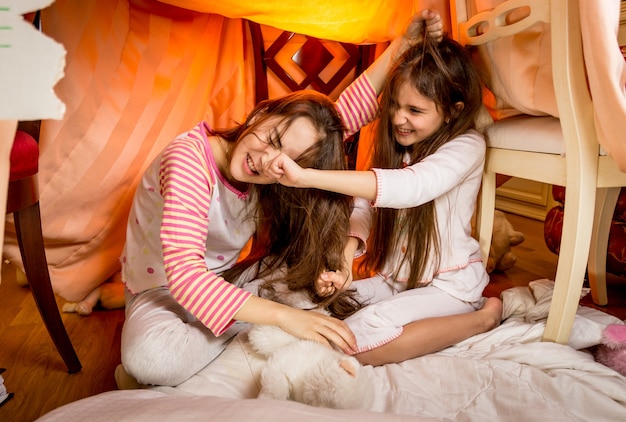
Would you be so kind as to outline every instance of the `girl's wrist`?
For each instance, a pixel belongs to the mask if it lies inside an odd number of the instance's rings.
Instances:
[[[271,301],[275,305],[272,310],[272,314],[271,319],[273,323],[271,324],[280,328],[283,329],[285,325],[285,321],[289,319],[289,313],[293,311],[293,308],[283,304],[276,302]]]
[[[319,170],[312,168],[306,168],[303,173],[303,177],[299,180],[298,187],[301,188],[318,188],[315,182],[316,182]]]

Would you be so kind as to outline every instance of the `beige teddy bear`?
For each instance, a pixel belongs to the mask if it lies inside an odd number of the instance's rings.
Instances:
[[[67,302],[63,304],[62,311],[68,313],[77,313],[84,316],[91,314],[94,308],[98,305],[102,308],[107,310],[120,309],[125,307],[124,286],[121,280],[121,272],[118,271],[106,281],[97,287],[80,302]]]
[[[491,246],[488,261],[486,267],[488,273],[495,271],[503,272],[513,267],[516,262],[516,256],[511,250],[511,246],[516,246],[522,243],[525,239],[524,234],[515,230],[502,211],[496,210],[494,215],[493,232]]]
[[[62,306],[62,312],[71,313],[77,313],[84,316],[91,314],[96,306],[108,310],[125,308],[124,286],[121,280],[121,273],[119,271],[97,287],[79,302],[65,302]],[[20,268],[15,267],[16,282],[21,286],[26,286],[29,284],[25,274]]]

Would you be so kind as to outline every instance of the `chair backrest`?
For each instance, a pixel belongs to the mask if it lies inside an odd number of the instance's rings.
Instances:
[[[255,103],[280,94],[306,89],[312,89],[323,93],[335,99],[347,85],[366,69],[376,58],[376,44],[360,45],[324,40],[288,31],[281,31],[271,27],[262,27],[257,23],[248,20],[249,33],[253,51],[255,79]],[[355,168],[359,133],[356,133],[344,143],[349,168]],[[270,83],[277,81],[280,89],[272,91]]]
[[[325,40],[292,32],[276,30],[270,27],[262,27],[257,23],[248,20],[249,28],[253,51],[255,71],[256,102],[269,98],[270,92],[268,81],[272,76],[278,79],[288,91],[295,91],[305,89],[313,89],[335,98],[340,90],[363,71],[374,61],[376,52],[376,45],[357,45]],[[270,32],[275,37],[267,46],[264,32]]]
[[[453,11],[453,16],[457,23],[453,28],[454,38],[464,45],[480,45],[498,38],[516,34],[529,28],[538,22],[550,23],[550,1],[542,0],[511,0],[503,2],[492,10],[480,12],[473,16],[469,17],[466,2],[457,0],[455,3],[456,7]],[[518,13],[517,18],[514,14]]]
[[[501,3],[493,9],[468,16],[467,2],[473,0],[455,0],[451,5],[453,36],[463,45],[476,46],[491,42],[498,38],[514,35],[531,27],[539,22],[550,23],[550,31],[552,79],[567,154],[582,157],[578,165],[586,167],[586,171],[597,172],[597,159],[599,148],[594,127],[592,102],[588,88],[584,62],[578,0],[509,0]]]

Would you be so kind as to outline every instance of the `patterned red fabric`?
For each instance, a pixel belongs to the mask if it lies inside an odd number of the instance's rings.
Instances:
[[[16,133],[10,156],[10,181],[14,181],[34,175],[38,172],[38,168],[39,150],[38,145],[34,138],[25,132],[18,130]]]
[[[622,188],[616,206],[610,228],[608,249],[607,256],[607,273],[613,274],[619,276],[626,276],[626,189]],[[559,204],[548,211],[544,225],[544,239],[547,246],[550,251],[558,255],[560,248],[561,237],[563,218],[563,207],[565,192],[565,188],[558,186],[553,186],[552,193],[553,197]]]

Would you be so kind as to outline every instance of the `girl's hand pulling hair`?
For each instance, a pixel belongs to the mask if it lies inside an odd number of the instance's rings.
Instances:
[[[345,268],[334,271],[326,271],[322,273],[319,279],[315,281],[315,287],[316,291],[320,296],[325,297],[332,295],[337,291],[344,291],[348,289],[352,282],[352,272]]]

